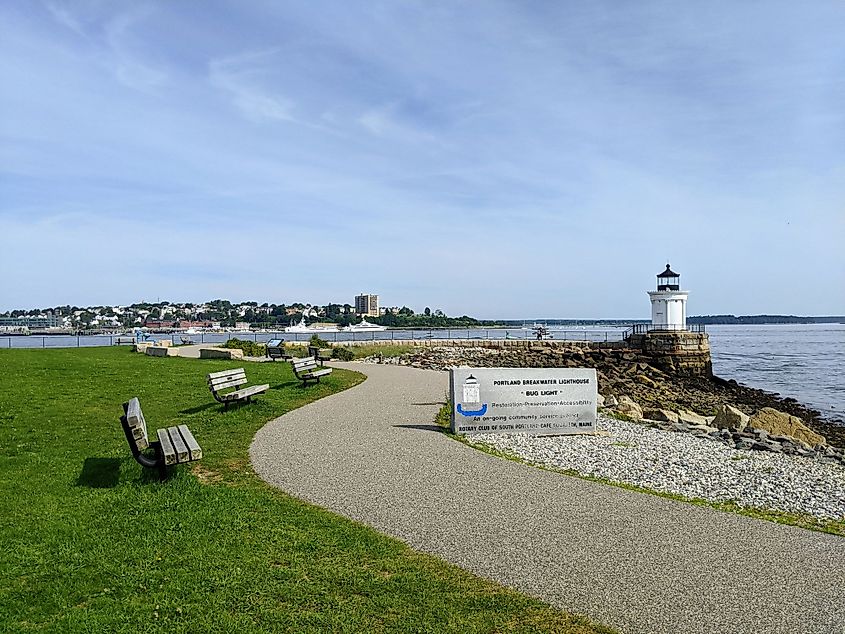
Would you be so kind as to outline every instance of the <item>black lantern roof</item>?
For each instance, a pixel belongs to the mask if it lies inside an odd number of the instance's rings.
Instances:
[[[672,271],[668,262],[666,268],[663,272],[658,274],[657,277],[660,278],[679,277],[679,274]]]
[[[657,291],[676,291],[680,290],[679,281],[679,275],[671,270],[669,263],[667,263],[666,270],[657,275]]]

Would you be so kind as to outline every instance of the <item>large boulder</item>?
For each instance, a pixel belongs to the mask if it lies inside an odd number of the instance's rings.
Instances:
[[[826,444],[826,439],[808,428],[799,418],[766,406],[760,410],[749,419],[748,424],[752,428],[766,431],[771,436],[789,436],[811,447],[821,444]]]
[[[743,430],[748,424],[749,420],[749,416],[728,404],[723,404],[717,408],[716,418],[711,422],[712,426],[721,429],[728,429],[733,428]]]
[[[243,351],[235,348],[230,349],[222,348],[200,348],[200,359],[224,359],[239,360],[243,359]]]
[[[688,410],[682,409],[677,412],[679,422],[689,425],[709,425],[711,420],[708,417],[702,416]]]
[[[165,346],[150,346],[145,349],[145,354],[149,356],[163,357],[170,356],[178,356],[178,349]]]
[[[657,388],[658,386],[656,382],[644,374],[638,374],[634,377],[638,382],[652,388]]]
[[[679,419],[678,415],[674,412],[665,409],[657,408],[643,409],[643,417],[649,420],[666,422],[677,423]]]
[[[634,420],[641,420],[643,417],[643,412],[641,407],[629,397],[624,395],[619,397],[617,406],[615,407],[615,411]]]

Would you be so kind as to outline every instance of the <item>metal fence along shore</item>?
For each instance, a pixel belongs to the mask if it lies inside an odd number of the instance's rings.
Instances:
[[[515,328],[467,329],[431,328],[427,329],[401,329],[371,332],[316,331],[312,333],[268,332],[206,332],[193,334],[181,333],[150,333],[145,341],[170,340],[173,345],[189,342],[196,344],[221,344],[233,338],[263,343],[273,339],[281,339],[288,342],[307,342],[314,333],[329,343],[360,342],[375,341],[379,342],[392,341],[402,342],[420,340],[536,340],[535,333],[530,329]],[[100,335],[24,335],[0,336],[0,348],[56,348],[109,346],[134,342],[134,337],[126,334]],[[622,340],[630,329],[620,328],[605,329],[577,328],[561,329],[549,329],[542,340],[607,342]]]

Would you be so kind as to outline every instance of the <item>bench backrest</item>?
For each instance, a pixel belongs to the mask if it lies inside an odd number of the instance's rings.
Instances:
[[[209,387],[212,392],[216,393],[228,388],[233,387],[234,388],[247,382],[244,368],[237,368],[239,369],[229,370],[208,374],[207,379]]]
[[[285,356],[285,349],[283,345],[281,345],[276,347],[272,347],[268,346],[266,350],[268,358],[280,358]]]
[[[125,425],[125,429],[128,441],[134,445],[133,453],[143,450],[149,447],[148,434],[145,420],[138,398],[134,397],[128,402],[123,404],[123,408],[125,413],[121,422]]]
[[[318,367],[316,361],[313,357],[305,357],[303,358],[290,360],[292,365],[295,373],[305,372],[316,369]]]

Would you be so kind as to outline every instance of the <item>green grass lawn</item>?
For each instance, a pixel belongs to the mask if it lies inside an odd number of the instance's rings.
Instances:
[[[303,404],[357,384],[362,375],[337,370],[320,385],[302,388],[287,365],[147,357],[119,347],[94,349],[0,350],[0,631],[117,632],[557,632],[590,633],[610,631],[472,575],[353,522],[294,499],[264,484],[251,472],[247,451],[253,435],[266,421]],[[193,466],[181,466],[166,483],[133,461],[119,423],[120,403],[138,395],[152,436],[157,428],[185,422],[203,447],[204,458]],[[251,404],[225,410],[213,400],[204,382],[207,372],[245,366],[250,383],[270,383],[271,389]]]

